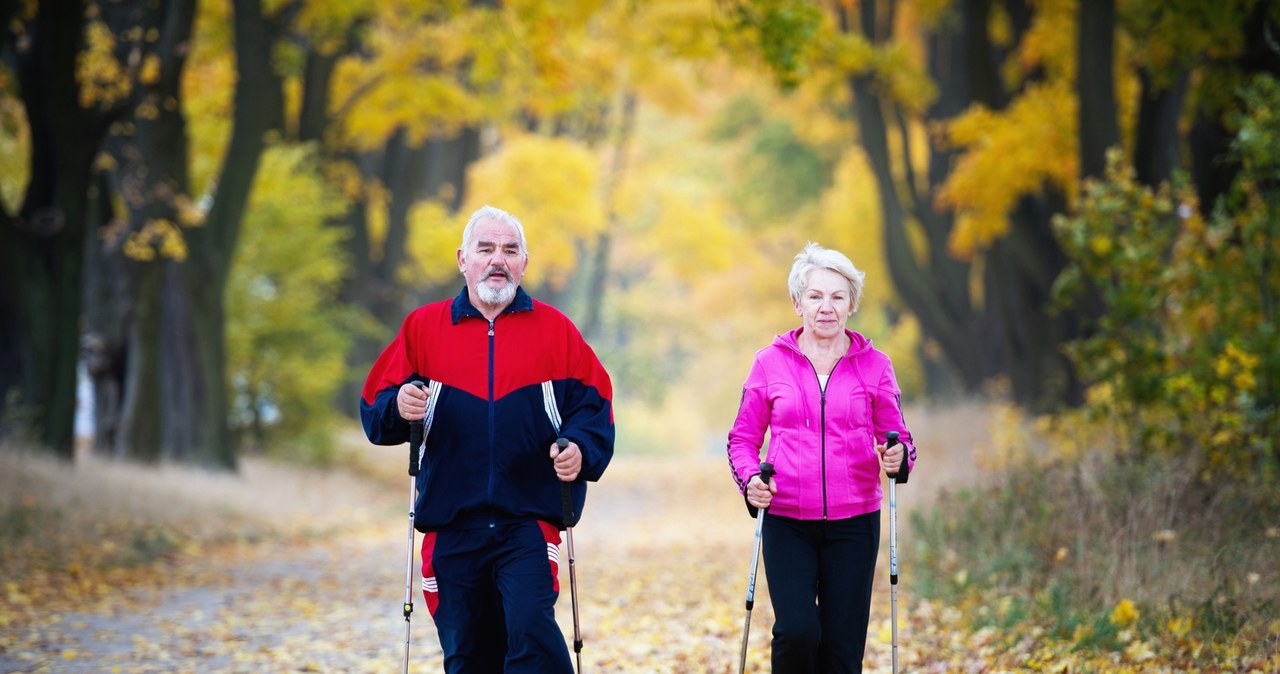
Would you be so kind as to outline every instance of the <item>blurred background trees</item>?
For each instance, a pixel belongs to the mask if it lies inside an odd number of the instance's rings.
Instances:
[[[70,458],[79,367],[93,388],[94,451],[145,462],[182,461],[233,470],[239,451],[270,449],[324,460],[327,431],[352,414],[366,368],[408,309],[458,292],[453,255],[465,215],[485,202],[509,209],[526,222],[531,246],[530,291],[573,315],[614,374],[629,445],[718,448],[751,352],[794,323],[784,286],[791,257],[807,240],[842,249],[870,274],[866,302],[852,323],[893,356],[908,395],[936,397],[998,393],[1034,412],[1074,409],[1143,420],[1130,428],[1151,446],[1239,449],[1228,465],[1273,466],[1276,457],[1275,206],[1273,91],[1280,60],[1274,37],[1280,11],[1273,3],[1118,0],[804,2],[800,0],[494,1],[177,0],[168,2],[0,2],[0,415],[5,430]]]

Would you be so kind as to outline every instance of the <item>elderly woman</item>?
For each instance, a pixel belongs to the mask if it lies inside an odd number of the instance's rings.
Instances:
[[[843,253],[810,243],[796,257],[788,279],[791,301],[803,324],[757,352],[745,382],[739,410],[728,438],[728,454],[737,486],[751,506],[764,510],[762,544],[766,576],[775,617],[771,655],[773,674],[860,672],[868,626],[873,580],[880,538],[881,470],[903,482],[915,463],[915,450],[902,416],[899,388],[889,358],[845,325],[860,303],[864,276]],[[767,430],[770,438],[765,460],[775,466],[775,477],[765,485],[760,478],[760,452]],[[886,448],[886,433],[897,430],[902,444]]]

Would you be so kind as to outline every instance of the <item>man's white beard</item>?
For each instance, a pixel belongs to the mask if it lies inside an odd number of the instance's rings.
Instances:
[[[479,281],[476,288],[477,294],[481,302],[489,306],[504,306],[513,301],[516,291],[516,285],[508,278],[508,282],[500,288],[492,288],[483,280]]]

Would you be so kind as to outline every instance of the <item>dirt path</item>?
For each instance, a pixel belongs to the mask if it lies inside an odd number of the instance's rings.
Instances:
[[[125,591],[106,606],[58,615],[18,636],[19,648],[0,653],[0,672],[98,673],[187,672],[399,672],[405,627],[401,617],[407,520],[402,516],[388,516],[386,524],[336,535],[308,544],[266,544],[216,551],[175,571],[176,582]],[[753,527],[731,485],[722,455],[677,459],[617,458],[603,482],[591,492],[584,520],[575,530],[584,668],[592,672],[736,672]],[[910,560],[903,555],[902,542],[910,535],[907,514],[942,484],[971,479],[972,456],[951,451],[924,458],[933,473],[922,471],[900,493],[900,554],[905,579],[909,579]],[[889,671],[889,589],[883,580],[878,584],[866,662],[869,671]],[[439,672],[440,657],[432,623],[416,594],[411,672]],[[761,570],[751,631],[750,669],[766,672],[768,632],[772,619]],[[910,584],[900,591],[900,644],[910,641],[913,622],[926,618],[909,615]],[[573,637],[566,564],[558,613],[565,634]],[[925,429],[963,419],[916,419],[916,436],[929,437]],[[397,512],[398,495],[387,494],[386,513]],[[920,655],[902,652],[904,662],[921,663]],[[887,547],[882,551],[881,572],[887,565]],[[338,498],[329,507],[351,507]]]

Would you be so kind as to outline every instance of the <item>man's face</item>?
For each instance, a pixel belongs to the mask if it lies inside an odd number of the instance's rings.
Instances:
[[[486,219],[476,223],[468,250],[459,249],[457,253],[459,268],[464,276],[472,303],[477,307],[504,308],[514,299],[516,287],[520,284],[527,264],[526,251],[522,248],[519,235],[513,226],[496,219]]]

